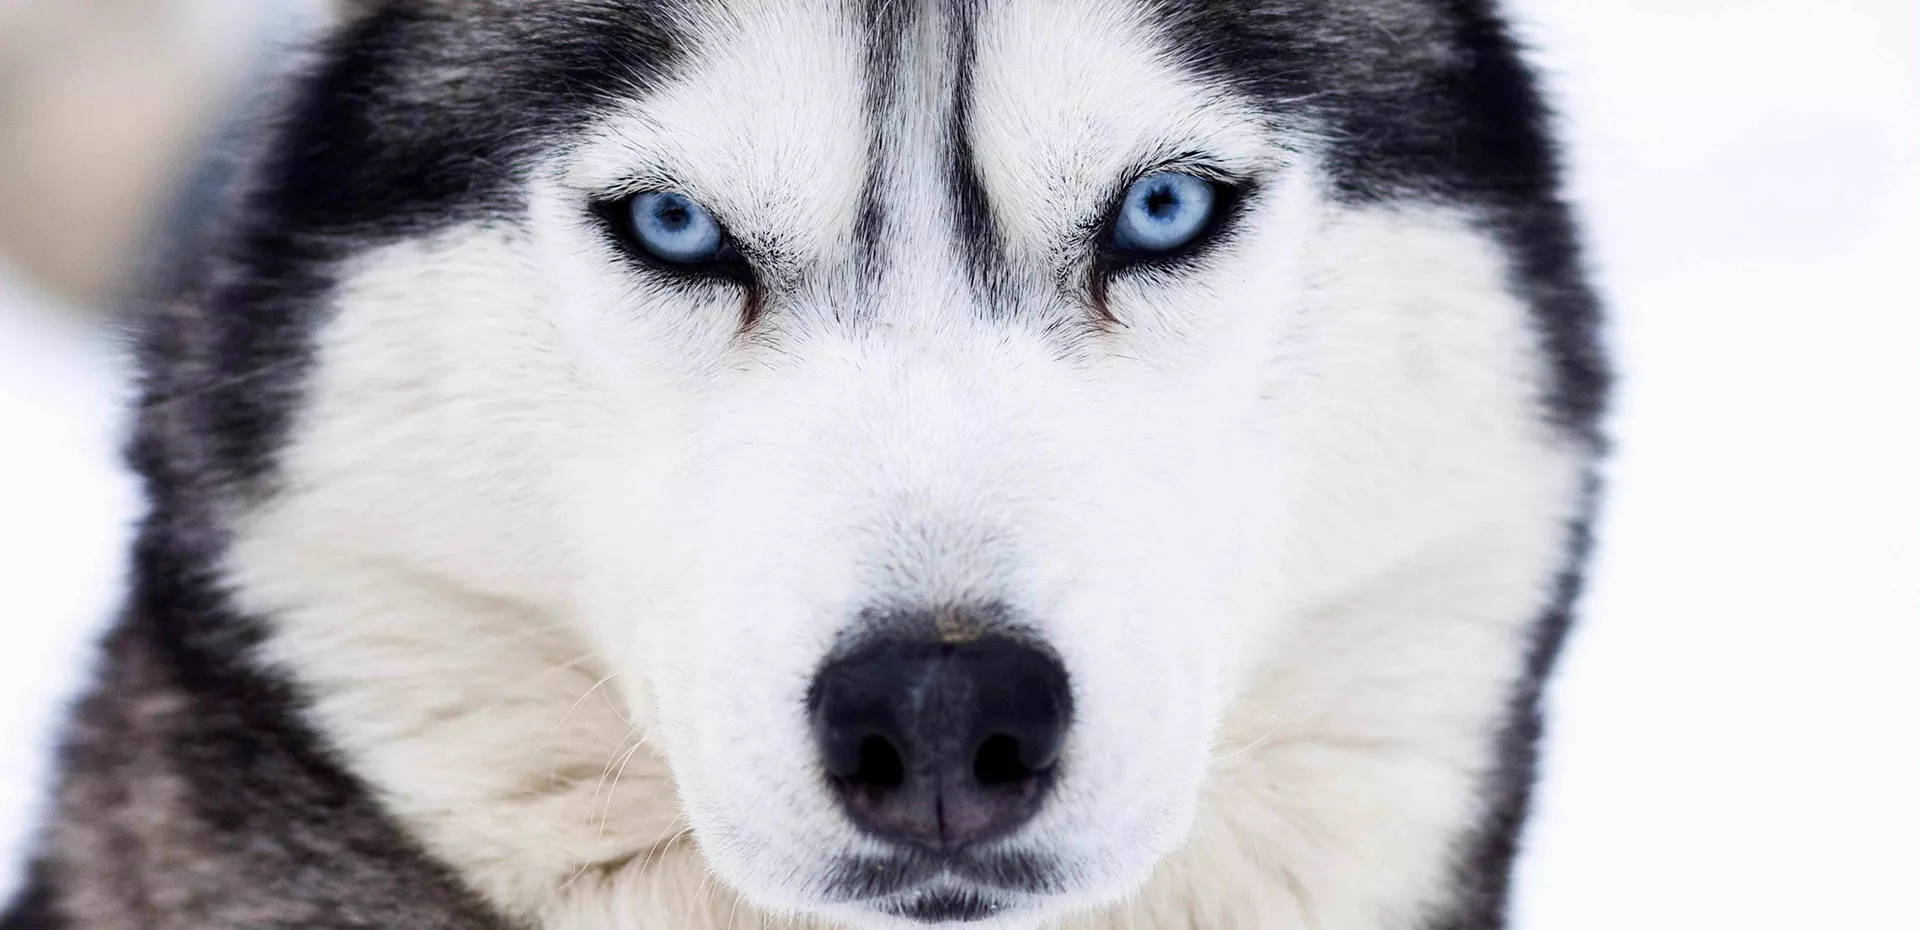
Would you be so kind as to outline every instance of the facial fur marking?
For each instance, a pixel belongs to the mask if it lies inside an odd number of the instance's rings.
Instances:
[[[290,101],[202,287],[154,321],[138,460],[154,496],[111,665],[81,716],[32,906],[89,927],[374,924],[442,930],[836,925],[867,930],[976,918],[982,930],[1135,926],[1476,930],[1496,924],[1530,770],[1539,685],[1568,620],[1604,380],[1574,239],[1527,74],[1482,0],[1047,0],[715,0],[675,5],[600,0],[389,0],[341,31]],[[1172,169],[1249,191],[1194,261],[1114,276],[1101,297],[1123,325],[1094,324],[1077,282],[1113,186]],[[681,193],[720,220],[766,287],[766,308],[743,339],[738,288],[623,260],[587,205],[645,191]],[[662,236],[655,259],[698,261],[712,241]],[[285,378],[236,383],[264,362]]]
[[[970,277],[989,312],[998,312],[1004,304],[1003,282],[1008,274],[1004,249],[995,224],[993,206],[977,167],[973,138],[975,127],[973,117],[977,47],[977,9],[984,0],[952,0],[956,7],[955,18],[953,100],[948,131],[951,153],[947,168],[956,232],[968,265]]]
[[[868,130],[868,169],[862,190],[858,217],[853,236],[861,280],[869,285],[876,284],[882,271],[882,245],[887,225],[885,180],[877,167],[887,164],[893,156],[885,115],[893,112],[898,96],[896,89],[903,60],[902,49],[912,25],[914,5],[898,0],[861,0],[865,7],[861,20],[867,35],[864,82]]]

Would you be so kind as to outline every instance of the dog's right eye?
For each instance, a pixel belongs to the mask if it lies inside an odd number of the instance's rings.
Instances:
[[[726,279],[750,285],[753,277],[746,261],[720,222],[707,208],[689,196],[675,191],[651,191],[593,204],[593,209],[623,249],[651,267],[673,273]]]
[[[697,264],[717,260],[729,247],[726,235],[718,222],[706,208],[682,194],[671,192],[648,192],[635,195],[627,201],[626,219],[634,241],[653,257],[674,264]]]
[[[1165,170],[1138,180],[1126,191],[1112,222],[1112,245],[1116,250],[1141,255],[1153,255],[1173,252],[1196,242],[1208,228],[1216,214],[1220,199],[1215,182],[1190,173]]]

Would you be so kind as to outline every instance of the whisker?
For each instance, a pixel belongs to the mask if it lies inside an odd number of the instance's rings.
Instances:
[[[137,407],[141,411],[157,411],[198,398],[232,388],[246,385],[252,382],[304,364],[309,360],[301,356],[274,361],[208,384],[196,386],[190,389],[162,396],[155,396],[142,399]]]
[[[701,909],[699,903],[708,890],[715,875],[710,868],[703,868],[703,874],[694,896],[694,905],[687,909],[683,927],[691,928],[695,914]]]
[[[611,816],[611,810],[615,803],[617,788],[621,777],[634,755],[645,746],[646,742],[643,737],[633,745],[623,756],[610,784],[607,789],[605,803],[599,827],[598,835],[604,839],[606,826]]]
[[[597,681],[575,701],[543,738],[526,760],[526,764],[531,764],[549,744],[553,737],[579,707],[596,691],[619,674],[616,672],[608,674]]]
[[[1281,717],[1249,698],[1242,697],[1243,701],[1259,710],[1273,720],[1274,724],[1258,738],[1230,752],[1213,756],[1211,761],[1218,762],[1236,757],[1260,746],[1289,723],[1292,719]]]
[[[684,839],[691,836],[693,832],[690,825],[674,833],[675,826],[683,819],[677,814],[667,825],[649,848],[647,855],[642,861],[639,871],[644,872],[651,866],[654,856]],[[669,832],[674,834],[669,837]]]

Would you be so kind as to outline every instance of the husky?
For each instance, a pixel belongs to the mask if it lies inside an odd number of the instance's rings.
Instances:
[[[149,322],[132,459],[150,492],[126,603],[70,727],[42,843],[5,930],[408,927],[480,930],[941,926],[1480,930],[1501,926],[1541,728],[1540,691],[1569,625],[1596,487],[1608,371],[1544,104],[1510,30],[1487,0],[382,0],[353,7],[290,81],[189,288]]]

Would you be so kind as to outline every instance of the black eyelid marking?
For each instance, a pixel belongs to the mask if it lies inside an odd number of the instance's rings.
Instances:
[[[691,264],[670,262],[655,255],[639,241],[631,221],[631,205],[634,198],[665,189],[655,186],[645,188],[590,202],[589,209],[609,244],[643,272],[663,278],[668,284],[681,286],[722,284],[740,289],[743,293],[738,330],[743,334],[752,329],[762,314],[765,296],[752,264],[725,225],[721,222],[722,248],[713,260]]]
[[[591,202],[589,208],[604,233],[622,254],[649,272],[681,279],[704,279],[725,281],[753,289],[756,283],[752,267],[725,224],[721,224],[722,245],[720,253],[712,260],[694,263],[677,263],[668,261],[654,254],[637,237],[631,223],[631,204],[634,198],[650,193],[666,192],[658,188],[651,187]]]
[[[1141,162],[1134,169],[1119,176],[1107,195],[1097,224],[1083,227],[1093,240],[1092,285],[1098,307],[1104,312],[1106,281],[1137,266],[1170,268],[1185,264],[1207,251],[1225,229],[1229,228],[1258,189],[1258,184],[1250,177],[1220,168],[1196,152]],[[1119,249],[1115,245],[1115,230],[1128,192],[1141,180],[1166,171],[1190,174],[1214,184],[1215,204],[1205,226],[1184,244],[1161,252],[1144,252]]]

